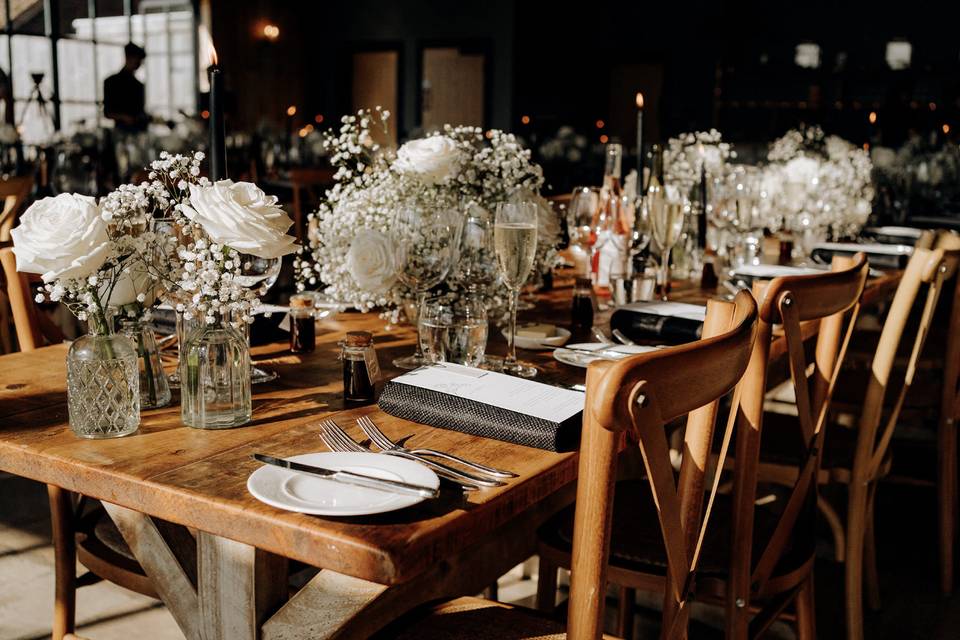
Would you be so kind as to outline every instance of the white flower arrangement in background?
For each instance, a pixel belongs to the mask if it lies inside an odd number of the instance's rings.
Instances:
[[[727,161],[736,158],[736,153],[728,143],[722,141],[722,134],[714,129],[707,131],[688,132],[669,139],[664,154],[664,180],[666,184],[678,188],[681,194],[688,195],[694,186],[700,182],[702,168],[706,169],[707,176],[711,178],[723,178]]]
[[[376,144],[371,133],[373,126],[386,130],[390,113],[378,108],[343,117],[340,130],[328,133],[326,143],[336,170],[336,181],[317,211],[308,217],[315,229],[309,246],[293,263],[299,289],[321,289],[340,304],[367,311],[378,307],[395,317],[399,308],[416,296],[398,277],[403,267],[397,234],[404,233],[398,218],[410,206],[442,216],[453,209],[461,215],[478,207],[493,215],[498,204],[525,195],[540,202],[539,191],[543,183],[542,169],[530,160],[530,154],[511,133],[468,126],[448,126],[424,138],[407,142],[395,153]],[[559,238],[559,222],[547,203],[542,216],[535,273],[552,263]],[[506,300],[496,283],[492,283],[481,293],[492,310],[504,307]],[[452,278],[447,284],[455,293],[458,285]]]

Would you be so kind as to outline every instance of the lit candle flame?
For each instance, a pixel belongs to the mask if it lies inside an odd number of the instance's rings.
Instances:
[[[644,97],[642,93],[641,92],[637,92],[636,97],[636,105],[638,109],[643,109],[644,107]]]
[[[210,49],[210,66],[218,66],[218,56],[215,48],[211,42]]]

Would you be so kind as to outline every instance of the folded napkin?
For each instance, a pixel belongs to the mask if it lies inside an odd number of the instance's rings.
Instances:
[[[859,252],[864,252],[867,256],[871,267],[883,269],[903,269],[913,252],[913,246],[900,244],[864,243],[817,243],[811,252],[811,257],[816,261],[825,264],[829,264],[834,256],[851,256]]]
[[[427,425],[552,451],[569,451],[575,449],[579,441],[584,397],[584,393],[498,373],[446,363],[441,363],[421,368],[398,377],[387,383],[379,399],[379,408],[391,415]]]
[[[862,232],[863,236],[870,238],[877,243],[886,244],[897,244],[914,245],[923,233],[922,229],[912,227],[894,226],[865,227]]]
[[[700,339],[706,310],[705,306],[672,302],[641,302],[625,305],[616,309],[611,317],[610,328],[619,330],[632,340],[645,341],[660,341],[669,344],[680,344]]]

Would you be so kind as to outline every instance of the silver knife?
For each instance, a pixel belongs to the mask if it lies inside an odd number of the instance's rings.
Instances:
[[[430,487],[366,475],[348,471],[323,468],[262,454],[256,453],[251,456],[260,462],[298,472],[314,475],[342,483],[385,491],[428,498],[435,498],[439,496],[439,490]]]

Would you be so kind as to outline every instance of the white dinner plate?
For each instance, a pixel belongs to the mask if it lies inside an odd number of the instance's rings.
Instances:
[[[579,343],[571,345],[567,348],[559,348],[554,350],[553,357],[560,362],[577,367],[585,368],[592,362],[596,360],[618,360],[629,356],[657,350],[661,347],[642,345],[613,345],[601,343]]]
[[[247,488],[252,495],[262,502],[281,509],[313,515],[332,516],[352,516],[378,514],[412,506],[422,501],[423,497],[399,494],[350,485],[265,464],[248,477]],[[434,472],[419,462],[375,453],[358,453],[322,452],[292,456],[286,459],[306,464],[336,470],[347,470],[367,475],[417,484],[435,488],[439,487],[439,478]]]
[[[547,338],[531,338],[518,335],[515,341],[515,346],[522,349],[535,350],[540,350],[563,346],[571,338],[571,332],[558,326],[556,330],[557,335]],[[509,341],[509,330],[505,328],[500,331],[505,339]]]

